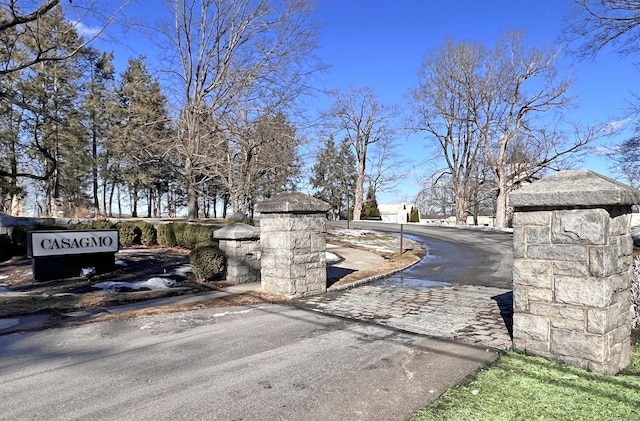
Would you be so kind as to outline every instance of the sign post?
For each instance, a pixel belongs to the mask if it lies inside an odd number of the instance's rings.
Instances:
[[[403,246],[403,225],[407,223],[408,219],[406,211],[406,207],[404,204],[402,210],[399,210],[397,215],[398,217],[398,224],[400,224],[400,254],[403,254],[404,251]]]

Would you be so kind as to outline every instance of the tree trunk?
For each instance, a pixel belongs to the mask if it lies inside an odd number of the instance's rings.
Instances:
[[[500,175],[498,178],[498,192],[496,200],[496,215],[495,226],[504,228],[507,227],[507,194],[506,180],[504,176]]]
[[[133,217],[137,217],[138,215],[137,213],[138,195],[137,187],[135,185],[131,186],[132,189],[130,199],[132,211],[131,216]]]
[[[121,194],[120,185],[117,185],[117,199],[118,213],[118,217],[121,218],[122,218],[122,209]]]
[[[361,220],[361,216],[363,204],[364,192],[365,165],[365,162],[359,159],[357,176],[356,177],[355,192],[354,205],[353,216],[352,220],[357,221]],[[346,212],[349,212],[348,208]]]
[[[465,193],[464,189],[460,186],[456,186],[456,198],[455,202],[456,212],[456,225],[467,225],[468,204],[468,200]]]
[[[93,192],[94,212],[94,216],[97,217],[101,215],[101,212],[99,198],[99,192],[98,167],[97,138],[94,127],[92,135],[92,186]],[[92,115],[92,120],[94,117]]]

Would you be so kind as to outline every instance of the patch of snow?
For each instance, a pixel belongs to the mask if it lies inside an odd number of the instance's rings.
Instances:
[[[169,278],[153,277],[146,281],[128,282],[121,282],[113,281],[101,282],[93,285],[94,288],[100,289],[104,292],[116,292],[124,288],[135,290],[139,290],[143,288],[155,290],[167,289],[174,285],[176,281]]]
[[[122,260],[116,260],[115,263],[116,266],[128,266],[126,262]]]
[[[375,234],[375,231],[365,230],[348,229],[344,228],[346,229],[334,229],[328,230],[328,233],[331,234],[339,236],[359,237],[370,234]]]
[[[383,253],[392,253],[398,250],[394,249],[391,249],[386,246],[379,246],[372,244],[366,244],[365,247],[369,249],[376,250]]]
[[[192,272],[192,268],[190,264],[185,264],[175,269],[175,274],[181,276],[186,276],[186,273]]]
[[[247,309],[249,310],[233,311],[229,311],[221,313],[214,314],[213,317],[222,317],[230,315],[242,314],[246,314],[254,310],[255,309]]]
[[[89,277],[96,274],[96,268],[94,267],[88,267],[86,268],[82,268],[81,271],[81,276],[84,277]]]
[[[0,279],[7,279],[8,277],[8,275],[0,275]]]
[[[340,262],[342,259],[340,257],[335,254],[330,252],[326,252],[326,261],[327,265],[331,265]]]

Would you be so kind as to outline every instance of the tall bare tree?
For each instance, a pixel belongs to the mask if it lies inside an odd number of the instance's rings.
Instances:
[[[312,8],[308,1],[290,0],[175,0],[171,2],[175,18],[172,26],[163,28],[166,45],[172,49],[177,60],[174,73],[182,98],[180,102],[180,136],[176,148],[182,157],[188,202],[188,218],[198,218],[198,198],[202,184],[218,178],[225,179],[228,174],[221,151],[229,150],[226,141],[238,135],[249,116],[257,116],[283,110],[308,88],[308,80],[318,68],[315,55],[317,27],[311,18]]]
[[[353,218],[360,221],[364,197],[364,186],[367,168],[368,156],[371,146],[381,141],[391,139],[395,136],[396,130],[395,125],[399,112],[397,106],[382,104],[372,88],[368,87],[351,87],[345,91],[337,90],[333,92],[334,101],[326,115],[328,123],[336,133],[343,134],[348,139],[355,151],[357,164]]]
[[[473,175],[476,170],[478,155],[482,153],[478,130],[474,125],[472,114],[475,102],[480,100],[477,93],[480,82],[477,75],[483,69],[486,51],[482,45],[462,42],[457,44],[452,40],[447,40],[444,44],[426,55],[418,72],[418,87],[412,91],[412,98],[415,111],[414,128],[428,135],[428,139],[434,140],[441,152],[446,163],[455,200],[456,224],[465,224],[471,209],[471,195],[474,185]]]
[[[509,192],[521,182],[531,178],[547,169],[561,169],[566,167],[568,158],[577,153],[595,139],[599,131],[592,127],[584,128],[564,122],[564,114],[572,99],[569,95],[570,80],[559,78],[556,63],[558,55],[557,51],[545,48],[529,48],[525,45],[521,33],[514,32],[508,34],[498,42],[496,48],[487,57],[486,71],[472,109],[472,118],[484,147],[485,155],[496,185],[496,225],[502,227],[508,226],[507,209]]]
[[[421,81],[427,80],[420,89],[414,91],[414,100],[422,117],[423,129],[438,141],[451,172],[454,185],[460,184],[456,192],[456,220],[461,223],[470,203],[469,194],[473,192],[477,158],[481,153],[492,173],[496,195],[496,226],[508,225],[507,210],[508,193],[521,183],[548,169],[560,169],[568,166],[568,160],[592,141],[602,132],[592,127],[585,128],[570,124],[564,118],[564,113],[571,101],[568,91],[571,83],[558,77],[556,65],[557,53],[549,49],[527,48],[520,33],[510,33],[500,40],[494,49],[488,50],[478,45],[448,42],[425,61],[421,69]]]

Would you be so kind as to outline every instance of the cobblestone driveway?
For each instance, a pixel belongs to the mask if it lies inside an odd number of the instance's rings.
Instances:
[[[304,298],[297,300],[300,304],[321,312],[343,317],[372,322],[407,331],[440,338],[453,339],[469,343],[500,349],[509,349],[511,345],[512,313],[512,291],[504,289],[480,286],[458,285],[415,280],[406,280],[399,276],[343,291],[328,292],[324,295]]]

